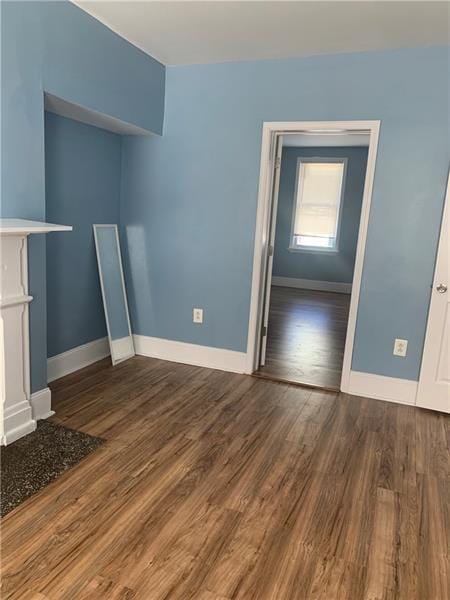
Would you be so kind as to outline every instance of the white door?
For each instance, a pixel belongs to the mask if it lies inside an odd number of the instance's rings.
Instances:
[[[449,175],[437,257],[427,327],[416,405],[444,412],[450,412],[450,349],[449,345],[450,331],[450,292],[448,288],[450,284],[449,272],[450,268],[450,199],[450,173]]]
[[[260,366],[265,365],[269,311],[273,262],[277,211],[278,199],[278,194],[280,178],[282,149],[282,136],[278,134],[275,141],[274,154],[274,165],[272,181],[272,189],[271,208],[268,247],[266,270],[266,278],[262,325],[260,357]]]

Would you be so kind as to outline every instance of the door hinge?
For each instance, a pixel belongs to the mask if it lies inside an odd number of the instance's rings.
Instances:
[[[267,328],[266,326],[262,326],[262,335],[263,337],[267,335]]]
[[[269,245],[268,250],[268,254],[269,256],[273,256],[274,252],[274,247],[273,245]]]
[[[274,169],[276,170],[280,168],[281,164],[281,159],[278,155],[277,157],[269,159],[269,162],[270,168],[273,164]]]

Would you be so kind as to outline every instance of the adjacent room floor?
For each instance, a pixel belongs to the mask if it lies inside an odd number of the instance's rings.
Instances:
[[[443,600],[448,597],[448,546],[450,519],[448,504],[450,465],[447,445],[450,417],[412,407],[292,386],[253,377],[137,357],[113,367],[105,360],[51,384],[56,415],[54,421],[106,439],[105,443],[66,473],[8,514],[2,522],[2,598],[53,600],[98,598],[224,600],[234,598],[261,600],[322,600],[382,598],[400,600]]]
[[[257,373],[261,375],[291,382],[311,385],[339,391],[350,300],[350,294],[345,294],[272,286],[269,312],[268,335],[265,365]]]

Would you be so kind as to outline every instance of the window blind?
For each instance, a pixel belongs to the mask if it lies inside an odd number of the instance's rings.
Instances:
[[[344,168],[344,163],[306,163],[302,163],[298,179],[297,202],[294,229],[294,236],[316,236],[334,238],[337,232],[340,199]]]

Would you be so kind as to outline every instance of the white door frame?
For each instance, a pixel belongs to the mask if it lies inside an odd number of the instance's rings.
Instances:
[[[263,330],[260,337],[259,356],[259,365],[263,366],[265,362],[270,301],[272,272],[274,255],[274,245],[277,216],[278,199],[281,169],[281,164],[283,137],[276,135],[273,138],[274,145],[271,151],[275,161],[274,167],[271,176],[271,185],[269,202],[270,204],[270,213],[268,227],[268,248],[270,248],[267,259],[264,291],[262,301],[263,303],[261,308],[262,316],[261,329]]]
[[[357,132],[366,131],[370,136],[367,165],[356,254],[350,306],[341,382],[341,391],[348,391],[352,358],[358,306],[371,202],[380,127],[380,120],[371,120],[367,121],[308,121],[286,122],[263,122],[259,186],[254,251],[253,270],[247,348],[247,372],[252,373],[258,368],[259,358],[263,299],[265,284],[267,257],[268,249],[271,202],[270,184],[274,168],[273,141],[276,136],[288,133],[313,133]]]

